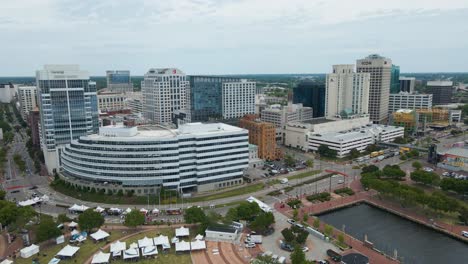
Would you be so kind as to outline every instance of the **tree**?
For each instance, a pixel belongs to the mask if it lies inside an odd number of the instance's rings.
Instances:
[[[199,223],[203,222],[206,218],[206,216],[203,210],[199,207],[198,207],[193,206],[185,210],[184,219],[186,223]]]
[[[341,232],[338,236],[338,240],[340,244],[344,244],[344,236]]]
[[[308,219],[308,214],[306,213],[304,213],[303,218],[303,222],[307,223]]]
[[[69,222],[72,220],[65,214],[59,214],[57,218],[58,223],[62,223]]]
[[[336,158],[337,152],[338,151],[330,149],[327,145],[320,145],[318,148],[318,153],[322,156],[330,158]]]
[[[350,157],[353,159],[358,158],[360,154],[360,153],[356,148],[352,148],[354,149],[351,149],[350,153]]]
[[[370,166],[366,166],[362,168],[362,170],[361,174],[367,173],[371,173],[374,172],[379,171],[379,167],[378,167],[374,165],[368,165]]]
[[[286,156],[285,154],[284,161],[285,165],[289,167],[294,167],[296,163],[295,158],[288,154]]]
[[[100,213],[96,212],[92,209],[88,209],[81,214],[79,215],[78,220],[79,227],[83,230],[90,231],[95,228],[98,228],[104,224],[104,218]]]
[[[291,262],[293,264],[303,264],[306,262],[305,255],[305,254],[300,246],[295,246],[294,251],[292,252],[290,256]]]
[[[367,152],[373,152],[379,150],[379,147],[377,145],[373,144],[372,144],[366,147],[366,149]]]
[[[255,264],[276,264],[279,262],[271,257],[273,256],[266,255],[262,255],[260,254],[250,263]]]
[[[240,203],[237,208],[237,213],[238,219],[250,221],[248,220],[251,220],[261,212],[261,210],[258,204],[254,202],[252,203],[245,201],[244,201]]]
[[[296,222],[298,219],[298,210],[295,208],[293,211],[293,218]]]
[[[412,157],[419,157],[419,151],[415,149],[412,149],[411,151],[407,153],[407,156]]]
[[[6,194],[7,193],[3,190],[0,190],[0,200],[5,200]]]
[[[131,212],[126,215],[124,224],[125,226],[134,228],[145,223],[145,217],[140,211],[136,210],[132,210]]]
[[[226,222],[236,221],[240,219],[238,217],[237,208],[235,207],[231,207],[233,208],[230,208],[226,214],[225,218],[224,218]]]
[[[409,142],[403,137],[398,137],[396,138],[395,138],[393,142],[397,144],[405,144]]]
[[[285,241],[289,243],[293,242],[295,238],[295,236],[291,229],[290,228],[286,228],[282,230],[281,233],[283,236]]]
[[[58,228],[56,223],[49,217],[45,217],[43,218],[42,218],[37,230],[37,238],[38,242],[46,241],[46,240],[60,236],[62,234],[60,229]]]
[[[391,178],[400,180],[400,179],[405,177],[406,175],[406,173],[397,165],[387,165],[383,168],[382,172],[384,177]]]
[[[320,221],[318,217],[316,217],[313,222],[313,227],[317,229],[320,227]]]
[[[250,224],[250,228],[255,231],[260,233],[264,233],[265,231],[269,229],[269,228],[275,221],[273,213],[269,212],[263,212],[258,215]]]
[[[333,233],[333,227],[329,225],[325,225],[324,232],[326,236],[327,234],[328,238],[329,236],[330,238]]]
[[[307,160],[305,164],[306,164],[307,167],[313,167],[314,165],[314,164],[313,160],[309,159],[310,160]]]
[[[422,164],[418,161],[414,161],[412,164],[412,167],[416,169],[417,170],[421,169],[422,168]]]
[[[420,170],[416,170],[418,171],[415,171],[410,174],[410,178],[414,181],[428,185],[434,185],[439,183],[440,179],[439,175],[433,172],[428,172]]]

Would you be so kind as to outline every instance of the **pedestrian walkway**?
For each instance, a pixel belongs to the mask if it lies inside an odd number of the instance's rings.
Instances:
[[[448,224],[443,222],[436,222],[423,215],[419,215],[410,208],[405,208],[398,204],[388,201],[383,200],[378,198],[377,192],[373,190],[365,191],[358,178],[349,185],[356,194],[350,196],[342,197],[319,203],[312,203],[306,200],[304,196],[300,198],[304,206],[298,212],[298,219],[303,219],[303,214],[315,215],[334,210],[343,207],[349,206],[357,203],[364,202],[383,209],[415,222],[428,226],[446,234],[468,242],[468,239],[461,237],[461,231],[466,229],[466,226]],[[369,257],[371,263],[396,263],[397,261],[389,258],[374,250],[364,245],[363,242],[348,235],[338,230],[334,230],[334,234],[332,236],[336,238],[341,233],[344,235],[346,243],[352,247],[352,251],[357,251]],[[276,210],[289,217],[293,217],[293,210],[287,206],[282,207],[282,203],[276,203],[274,206]],[[313,226],[313,219],[309,218],[308,224]],[[324,229],[325,223],[321,223],[320,230]],[[351,252],[350,249],[342,253],[345,254]]]

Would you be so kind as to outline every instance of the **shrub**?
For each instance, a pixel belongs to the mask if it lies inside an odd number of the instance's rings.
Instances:
[[[342,194],[346,194],[352,196],[350,195],[354,195],[354,191],[350,188],[346,188],[348,187],[344,188],[341,188],[334,191],[334,193],[341,195]]]
[[[326,192],[322,192],[324,193],[315,194],[307,196],[306,199],[311,202],[318,200],[322,202],[327,201],[328,201],[332,198],[331,197],[330,193]]]

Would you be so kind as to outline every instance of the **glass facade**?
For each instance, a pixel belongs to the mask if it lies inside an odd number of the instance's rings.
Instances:
[[[400,92],[400,67],[392,64],[391,71],[391,78],[390,89],[390,93],[394,94]]]
[[[38,90],[40,100],[39,102],[41,117],[41,128],[44,147],[45,145],[48,150],[55,150],[57,145],[69,144],[72,139],[76,139],[82,136],[98,132],[99,127],[96,90],[96,84],[88,79],[77,79],[75,80],[37,80]]]
[[[145,136],[137,138],[117,137],[111,137],[96,135],[85,137],[74,140],[66,146],[61,155],[63,174],[68,177],[77,178],[101,184],[105,182],[125,186],[162,186],[173,189],[182,188],[194,188],[201,184],[205,184],[235,180],[240,182],[244,171],[248,166],[248,135],[246,131],[219,134],[215,136],[205,137],[199,137],[196,133],[192,135],[174,136],[170,138],[161,139],[156,136]]]
[[[234,82],[240,82],[240,79],[236,78],[208,76],[190,76],[189,78],[191,90],[191,109],[192,121],[197,122],[209,121],[211,119],[220,119],[223,117],[222,106],[222,97],[223,83]]]
[[[296,104],[300,103],[307,107],[312,107],[313,115],[314,118],[321,117],[325,117],[325,94],[326,92],[325,87],[325,83],[321,82],[311,81],[303,81],[296,86],[293,90],[293,103]]]

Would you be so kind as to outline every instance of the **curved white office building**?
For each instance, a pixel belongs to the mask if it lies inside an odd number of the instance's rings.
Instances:
[[[249,153],[248,146],[248,130],[220,123],[211,124],[191,123],[180,126],[177,130],[154,126],[136,127],[113,126],[101,127],[98,134],[83,136],[67,145],[61,153],[61,176],[73,184],[86,187],[116,191],[121,190],[134,190],[136,195],[144,195],[154,193],[161,187],[180,190],[184,192],[195,191],[203,191],[228,187],[242,183],[243,172],[248,166]]]

